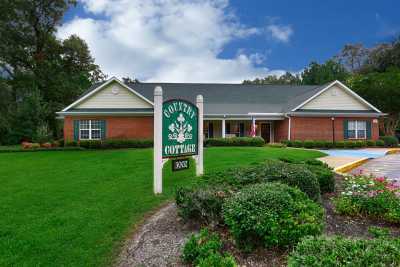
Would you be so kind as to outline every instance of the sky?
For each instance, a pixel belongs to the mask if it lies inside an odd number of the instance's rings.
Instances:
[[[57,34],[59,38],[64,39],[75,33],[86,41],[96,62],[108,76],[137,78],[143,82],[215,82],[236,83],[248,79],[270,75],[280,75],[287,71],[295,73],[301,72],[311,61],[323,62],[337,54],[346,43],[361,43],[370,48],[378,43],[391,41],[400,34],[400,1],[396,0],[324,0],[304,0],[300,1],[288,0],[271,1],[267,0],[80,0],[77,6],[65,13],[64,22],[59,28]]]

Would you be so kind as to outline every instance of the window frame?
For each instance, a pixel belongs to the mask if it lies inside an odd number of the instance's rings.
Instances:
[[[353,140],[359,139],[366,140],[367,138],[367,121],[363,120],[349,120],[347,123],[347,133],[348,139]],[[355,131],[355,133],[354,137],[350,137],[349,131]],[[349,127],[350,123],[354,123],[354,129],[350,130]],[[364,125],[364,129],[359,129],[359,122],[360,124],[363,123]],[[359,131],[363,131],[364,132],[363,136],[365,137],[359,137]]]
[[[101,120],[94,120],[91,119],[87,120],[79,120],[79,140],[101,140],[102,132],[101,134],[102,129],[101,124]],[[87,121],[88,123],[88,128],[81,129],[81,123]],[[88,138],[82,138],[82,131],[89,131]],[[97,138],[93,138],[93,131],[99,131],[99,137]],[[97,124],[98,126],[96,127],[92,127]]]

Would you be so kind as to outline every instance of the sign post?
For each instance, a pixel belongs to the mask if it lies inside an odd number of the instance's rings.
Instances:
[[[196,99],[196,105],[188,101],[180,99],[173,99],[163,102],[163,94],[161,86],[157,86],[154,91],[154,193],[158,194],[162,193],[162,167],[164,162],[171,158],[173,159],[173,171],[183,170],[189,168],[189,159],[181,157],[194,156],[196,163],[196,176],[204,174],[203,163],[203,97],[199,94]]]
[[[162,120],[163,92],[161,86],[156,86],[154,92],[154,158],[153,162],[154,166],[154,194],[158,194],[162,193],[162,167],[163,163],[162,154]]]
[[[203,108],[203,104],[204,100],[202,95],[198,95],[196,99],[196,105],[198,109],[198,117],[199,122],[198,129],[198,154],[196,162],[196,175],[199,176],[204,174],[203,157],[203,141],[204,137],[203,132],[203,112],[204,112]]]

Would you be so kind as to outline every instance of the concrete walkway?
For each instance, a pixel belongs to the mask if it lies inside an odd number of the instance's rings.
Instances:
[[[341,172],[346,172],[351,170],[366,162],[369,159],[374,159],[383,158],[387,154],[390,149],[384,148],[368,148],[364,149],[341,149],[323,150],[320,151],[329,155],[318,159],[328,164],[331,167],[336,171]]]

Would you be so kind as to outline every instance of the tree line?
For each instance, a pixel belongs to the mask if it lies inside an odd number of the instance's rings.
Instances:
[[[62,122],[56,119],[55,112],[60,110],[79,96],[94,82],[100,81],[106,78],[94,61],[86,42],[74,34],[62,41],[56,37],[57,26],[61,25],[64,14],[70,7],[76,5],[76,0],[35,0],[31,1],[17,0],[1,0],[0,5],[0,126],[0,144],[14,144],[26,140],[39,141],[43,139],[61,138],[62,134]]]
[[[293,74],[289,72],[281,76],[274,75],[256,79],[243,81],[244,84],[267,84],[290,85],[320,85],[325,84],[334,80],[340,80],[369,102],[380,109],[383,112],[389,114],[384,118],[384,123],[380,129],[383,135],[394,135],[396,130],[400,127],[400,37],[391,42],[381,43],[373,47],[369,48],[360,43],[352,44],[348,44],[343,47],[339,54],[334,56],[330,59],[323,63],[312,62],[300,74]]]

